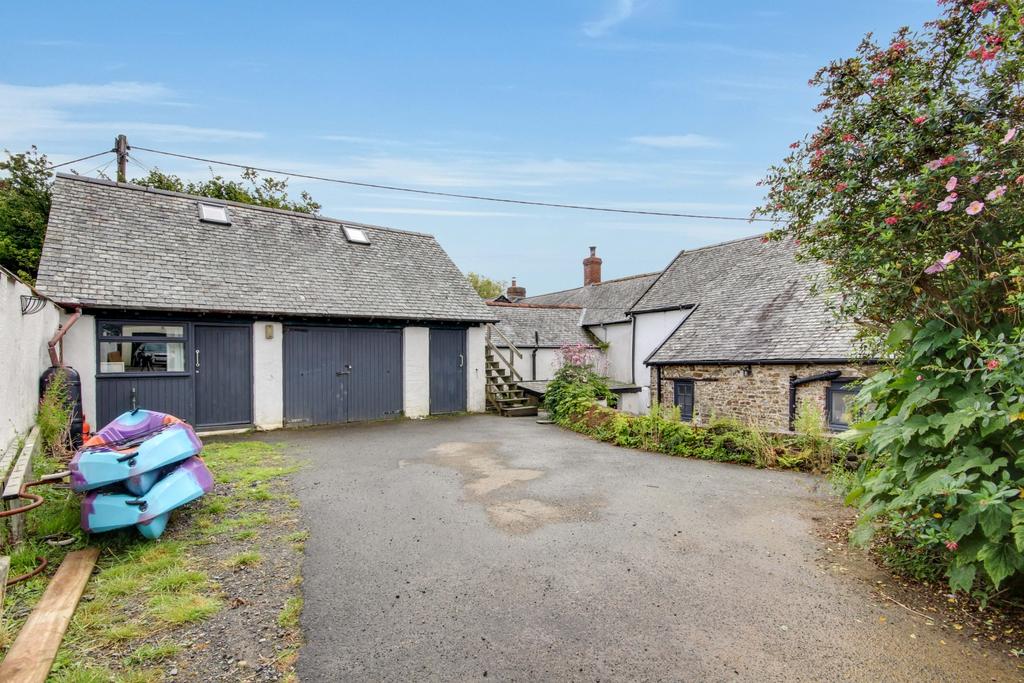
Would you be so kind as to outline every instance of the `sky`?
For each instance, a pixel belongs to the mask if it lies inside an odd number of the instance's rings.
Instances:
[[[4,3],[0,16],[7,37],[0,44],[0,147],[19,152],[34,144],[55,163],[110,148],[117,133],[127,134],[129,144],[282,170],[374,183],[547,202],[746,217],[762,197],[756,181],[817,123],[816,94],[806,81],[829,60],[849,56],[867,31],[885,39],[901,25],[919,26],[938,14],[934,0],[798,0],[707,2],[688,0],[564,0],[400,2],[179,2]],[[290,191],[309,190],[325,216],[433,233],[461,269],[508,281],[514,276],[532,294],[579,286],[588,245],[597,246],[605,279],[662,270],[679,251],[762,232],[766,224],[597,213],[411,195],[292,178]],[[129,179],[155,167],[190,178],[209,177],[209,166],[135,150]],[[109,156],[72,166],[82,174],[115,173]],[[217,173],[235,178],[237,169],[216,167]]]

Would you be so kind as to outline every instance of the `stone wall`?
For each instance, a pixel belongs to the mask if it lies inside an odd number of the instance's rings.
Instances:
[[[674,379],[694,379],[694,424],[705,424],[716,418],[731,418],[767,431],[784,432],[789,430],[789,382],[792,375],[801,378],[840,369],[843,378],[857,378],[866,376],[870,368],[854,365],[822,364],[791,364],[787,365],[684,365],[662,366],[661,404],[666,407],[674,406]],[[810,399],[819,409],[825,420],[826,390],[829,380],[808,383],[797,388],[797,404]],[[657,368],[650,368],[652,395],[657,393]]]

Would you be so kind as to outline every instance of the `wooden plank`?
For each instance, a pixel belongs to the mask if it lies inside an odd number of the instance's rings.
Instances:
[[[99,551],[96,547],[69,553],[61,564],[36,607],[29,616],[0,666],[0,681],[17,681],[21,683],[45,683],[58,649],[97,560]]]
[[[18,440],[14,439],[0,457],[0,481],[6,481],[6,476],[10,469],[18,452]]]
[[[0,625],[2,625],[3,605],[6,589],[6,583],[8,578],[10,565],[10,556],[0,556]]]
[[[24,446],[5,484],[2,495],[4,500],[16,499],[30,467],[31,459],[34,455],[39,440],[37,427],[33,427],[26,439]]]

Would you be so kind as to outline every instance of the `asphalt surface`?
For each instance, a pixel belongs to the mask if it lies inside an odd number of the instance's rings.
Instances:
[[[283,442],[310,464],[294,477],[310,534],[303,568],[305,605],[301,620],[306,639],[297,666],[302,681],[403,680],[723,680],[836,681],[1010,680],[1017,674],[1010,659],[874,596],[870,579],[830,567],[823,542],[814,532],[815,520],[838,505],[820,478],[643,453],[612,447],[528,418],[471,416],[281,432],[261,438]]]

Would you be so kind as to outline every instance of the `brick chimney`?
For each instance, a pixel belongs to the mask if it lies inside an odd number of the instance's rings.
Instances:
[[[526,297],[526,288],[517,285],[516,278],[512,277],[511,285],[506,289],[506,296],[511,302]]]
[[[590,256],[583,260],[584,272],[584,277],[583,282],[584,286],[593,284],[597,284],[601,282],[601,271],[602,259],[596,255],[596,246],[590,246]]]

